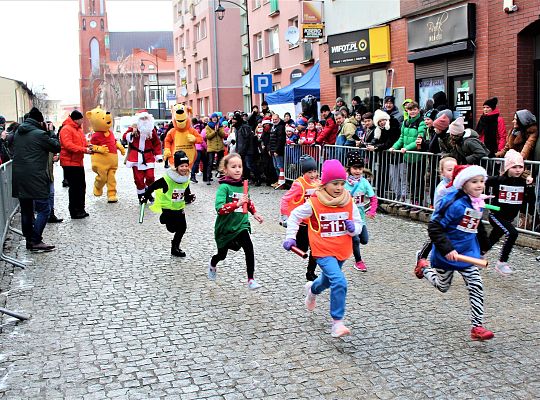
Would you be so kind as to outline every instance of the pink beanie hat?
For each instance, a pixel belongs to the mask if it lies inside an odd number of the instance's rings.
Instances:
[[[450,121],[447,115],[445,114],[443,114],[433,122],[433,126],[441,131],[443,131],[447,129],[449,127]]]
[[[520,153],[512,149],[509,149],[504,158],[504,173],[505,173],[512,167],[516,165],[519,165],[524,166],[524,160]]]
[[[322,170],[321,184],[325,185],[330,182],[336,180],[341,180],[346,181],[347,177],[345,169],[339,160],[331,159],[332,160],[327,160],[323,163]]]
[[[465,130],[464,125],[464,121],[463,117],[459,117],[453,122],[449,125],[449,127],[448,132],[452,135],[459,136],[463,135]]]

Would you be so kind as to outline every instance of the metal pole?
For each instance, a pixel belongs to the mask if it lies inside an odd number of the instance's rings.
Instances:
[[[131,115],[135,114],[134,113],[134,94],[135,90],[134,83],[134,74],[133,67],[134,69],[134,64],[133,53],[131,56],[131,100]]]
[[[248,7],[247,0],[244,0],[245,10],[246,14],[247,40],[248,51],[247,56],[248,54],[249,72],[249,86],[250,92],[249,107],[249,111],[251,111],[252,106],[253,102],[252,81],[252,76],[251,55],[250,35],[249,24],[249,12]]]
[[[156,76],[158,92],[158,119],[161,119],[161,92],[159,80],[159,64],[158,60],[157,53],[155,53],[156,67],[157,71]]]

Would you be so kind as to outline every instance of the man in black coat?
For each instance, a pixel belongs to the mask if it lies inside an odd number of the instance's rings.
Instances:
[[[52,124],[45,124],[43,114],[35,107],[30,110],[27,119],[19,126],[14,136],[13,151],[12,188],[12,196],[19,199],[21,211],[21,222],[23,235],[26,240],[26,248],[33,251],[53,251],[54,246],[43,243],[42,234],[50,214],[49,200],[51,179],[48,172],[49,153],[60,153],[60,144],[53,131]],[[34,211],[38,214],[34,219]]]
[[[272,158],[274,167],[278,176],[280,175],[280,170],[284,168],[284,156],[286,140],[285,123],[278,114],[272,114],[272,127],[270,131],[268,146],[268,151]],[[277,183],[272,186],[276,186],[280,183],[276,182]]]
[[[233,115],[231,122],[236,132],[236,152],[242,157],[243,171],[243,175],[244,179],[250,179],[251,174],[254,170],[253,158],[256,152],[257,146],[257,139],[254,133],[251,129],[249,125],[245,122],[241,113],[237,112]]]

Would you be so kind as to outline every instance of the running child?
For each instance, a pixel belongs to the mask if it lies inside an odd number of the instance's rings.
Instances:
[[[286,221],[292,211],[299,206],[306,202],[320,184],[318,179],[317,163],[310,155],[303,155],[300,159],[300,164],[302,176],[296,179],[293,183],[290,189],[282,198],[280,204],[280,208],[283,224],[286,228],[287,224]],[[299,229],[296,238],[297,247],[306,253],[309,248],[308,228],[305,220],[299,224]],[[310,252],[308,262],[306,276],[307,281],[313,281],[318,277],[315,273],[317,263]]]
[[[457,160],[452,157],[443,157],[439,162],[439,172],[441,177],[441,181],[437,186],[435,190],[433,203],[434,205],[434,210],[437,210],[440,203],[444,196],[450,193],[454,193],[456,190],[453,185],[449,185],[452,179],[454,169],[457,164]],[[417,252],[417,266],[426,267],[429,265],[427,258],[432,248],[433,244],[431,240],[426,241],[421,250]]]
[[[185,257],[186,253],[180,249],[180,244],[187,227],[184,208],[185,210],[186,203],[191,203],[196,197],[189,192],[190,172],[189,159],[184,151],[180,150],[174,153],[174,168],[167,169],[164,176],[150,185],[145,192],[141,195],[140,202],[145,203],[152,199],[152,193],[156,191],[156,197],[154,203],[149,209],[156,213],[161,213],[160,218],[160,223],[165,225],[167,230],[174,234],[171,244],[171,255],[178,257]]]
[[[455,167],[452,185],[458,190],[454,195],[446,195],[434,213],[428,226],[429,236],[433,243],[431,259],[431,268],[419,265],[415,268],[415,273],[418,279],[424,278],[443,293],[448,291],[451,285],[454,272],[459,272],[464,280],[469,293],[469,301],[471,309],[471,320],[472,324],[471,335],[472,340],[488,340],[494,337],[493,333],[483,327],[483,301],[484,297],[482,280],[478,268],[470,263],[458,261],[458,256],[463,255],[477,258],[481,258],[480,241],[484,240],[485,231],[477,229],[481,222],[484,205],[483,194],[487,177],[485,169],[479,166],[460,165]]]
[[[220,170],[225,174],[218,181],[220,185],[216,193],[215,208],[218,213],[215,224],[215,240],[219,251],[210,260],[208,266],[208,276],[209,280],[215,280],[217,275],[217,264],[226,258],[228,250],[238,251],[241,247],[245,254],[248,282],[248,288],[253,290],[261,287],[254,278],[255,260],[253,246],[250,236],[251,230],[248,214],[243,212],[243,206],[247,203],[247,209],[259,223],[263,223],[263,217],[256,212],[255,205],[248,195],[243,193],[243,184],[242,175],[243,171],[241,158],[238,154],[232,153],[223,158]]]
[[[518,236],[518,233],[512,222],[519,213],[524,203],[535,198],[534,189],[530,184],[533,180],[528,171],[524,171],[524,160],[520,153],[514,150],[509,150],[506,154],[504,160],[504,171],[501,176],[489,177],[486,183],[486,187],[491,188],[494,196],[492,205],[500,207],[499,211],[489,211],[489,221],[493,229],[489,236],[489,246],[486,251],[492,248],[504,234],[505,238],[495,269],[501,276],[508,276],[514,272],[512,268],[508,263],[509,257]]]
[[[347,288],[347,282],[341,268],[343,264],[352,254],[352,237],[360,233],[362,226],[362,222],[358,209],[354,205],[350,194],[344,187],[347,176],[343,165],[337,160],[325,160],[323,165],[321,184],[307,202],[293,210],[289,217],[286,238],[282,246],[288,251],[297,244],[295,239],[301,222],[308,219],[308,236],[312,254],[321,269],[321,274],[315,281],[306,283],[305,288],[306,297],[305,302],[308,311],[314,311],[316,304],[316,296],[326,289],[330,288],[330,314],[333,320],[331,333],[332,337],[341,337],[350,334],[350,330],[343,323],[345,308]]]
[[[360,244],[367,245],[369,238],[366,221],[366,216],[371,219],[375,218],[378,205],[378,200],[370,183],[363,175],[365,166],[362,154],[359,150],[352,150],[347,155],[347,169],[348,175],[345,183],[345,187],[350,193],[364,223],[360,234],[353,237],[353,252],[355,259],[354,268],[362,272],[367,272],[367,267],[362,259],[360,249]],[[370,210],[366,213],[365,209],[366,197],[369,199],[370,206]]]

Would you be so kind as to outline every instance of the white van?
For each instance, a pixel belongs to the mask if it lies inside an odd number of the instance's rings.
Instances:
[[[132,124],[135,119],[133,116],[124,116],[120,117],[115,117],[114,120],[114,125],[113,132],[116,140],[121,141],[123,135],[126,131]]]

